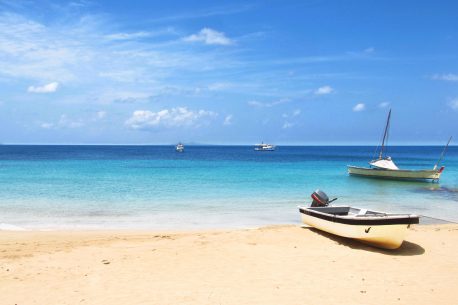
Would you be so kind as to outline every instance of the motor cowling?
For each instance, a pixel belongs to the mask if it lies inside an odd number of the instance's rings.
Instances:
[[[318,189],[316,191],[311,194],[312,202],[311,207],[323,207],[328,206],[329,202],[329,198],[326,193]]]

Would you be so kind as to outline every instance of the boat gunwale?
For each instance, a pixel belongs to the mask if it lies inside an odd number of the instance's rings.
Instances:
[[[363,216],[365,217],[357,216],[344,216],[331,214],[322,212],[305,207],[298,206],[300,213],[313,217],[337,223],[352,225],[398,225],[403,224],[407,225],[414,224],[419,224],[419,216],[411,214],[386,214],[382,217],[378,216],[372,217]],[[367,210],[371,212],[376,212],[374,211]]]
[[[399,169],[395,170],[391,169],[373,168],[367,167],[362,167],[350,165],[347,165],[347,168],[352,168],[366,170],[372,171],[373,170],[379,171],[398,172],[412,172],[416,173],[423,172],[433,173],[437,173],[441,170],[439,169],[421,169],[417,170]],[[424,179],[430,179],[428,178],[421,178]]]

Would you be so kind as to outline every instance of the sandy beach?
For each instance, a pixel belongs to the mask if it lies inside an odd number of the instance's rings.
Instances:
[[[402,247],[396,251],[384,251],[352,241],[298,226],[276,226],[242,230],[175,232],[116,231],[106,232],[96,231],[22,232],[0,231],[0,304],[60,304],[298,304],[458,304],[458,295],[454,290],[458,285],[458,225],[433,225],[413,227]]]

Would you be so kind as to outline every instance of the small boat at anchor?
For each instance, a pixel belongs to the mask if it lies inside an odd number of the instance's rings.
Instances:
[[[312,227],[342,237],[354,239],[373,246],[385,249],[396,249],[400,247],[406,235],[408,229],[411,225],[419,223],[419,216],[411,214],[397,214],[381,212],[347,206],[329,206],[329,203],[337,199],[329,200],[328,196],[320,190],[316,190],[312,195],[313,202],[310,207],[298,207],[301,215],[302,222]]]
[[[182,143],[178,143],[175,148],[177,152],[184,152],[184,145]]]
[[[441,175],[445,167],[443,166],[437,168],[445,153],[452,138],[450,138],[439,159],[432,169],[421,169],[415,170],[399,169],[390,156],[386,156],[386,144],[388,140],[388,135],[390,124],[391,110],[390,108],[382,142],[378,158],[369,162],[370,167],[362,167],[347,165],[349,175],[377,178],[408,180],[422,180],[439,181]]]
[[[271,144],[267,144],[262,142],[261,144],[255,144],[254,149],[256,151],[275,151],[276,147],[276,146]]]

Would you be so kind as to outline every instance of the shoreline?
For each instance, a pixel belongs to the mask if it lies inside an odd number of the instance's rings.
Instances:
[[[174,229],[171,229],[167,227],[153,227],[149,228],[141,227],[111,227],[95,226],[91,227],[87,226],[75,227],[70,226],[66,227],[47,228],[26,228],[6,223],[0,223],[0,234],[7,232],[22,232],[37,233],[41,232],[46,233],[59,232],[63,233],[68,232],[88,233],[92,232],[109,233],[134,233],[141,232],[148,234],[162,232],[177,234],[184,233],[204,233],[216,231],[230,231],[253,230],[274,227],[306,227],[307,225],[299,221],[295,222],[276,223],[253,225],[242,225],[238,226],[234,225],[226,226],[185,226]],[[420,224],[415,224],[414,227],[433,226],[454,226],[454,225],[458,226],[458,222],[432,217],[431,221],[421,221],[424,216],[420,216]]]
[[[169,227],[133,227],[105,227],[101,225],[99,226],[82,226],[78,227],[70,226],[37,228],[26,228],[6,223],[0,223],[0,235],[4,232],[43,233],[106,233],[137,234],[150,234],[163,232],[173,234],[200,233],[204,233],[216,231],[229,231],[252,230],[260,229],[268,227],[273,227],[296,226],[301,227],[308,226],[298,221],[297,222],[281,223],[244,225],[212,226],[188,226],[184,225],[173,229]],[[426,216],[420,216],[420,223],[414,226],[427,226],[458,225],[458,222],[430,217],[425,217],[428,219],[422,219]]]
[[[441,225],[417,225],[410,229],[405,241],[399,250],[382,250],[354,241],[296,225],[277,225],[246,229],[179,230],[61,231],[0,231],[0,293],[5,304],[232,304],[388,304],[458,304],[458,297],[452,292],[458,281],[458,243],[458,224]]]
[[[227,226],[222,225],[198,224],[191,225],[187,224],[164,226],[159,225],[155,226],[126,226],[118,227],[114,226],[81,224],[79,226],[69,225],[64,225],[55,227],[49,226],[27,228],[19,225],[4,222],[0,222],[0,234],[3,232],[142,232],[146,233],[163,232],[173,232],[177,233],[192,232],[202,232],[228,230],[244,230],[257,229],[274,226],[305,226],[299,219],[295,221],[274,223],[266,223],[264,222],[256,224],[255,223],[249,224],[227,224]],[[422,215],[418,215],[420,218],[420,223],[415,226],[447,225],[458,225],[458,222],[450,220]]]

